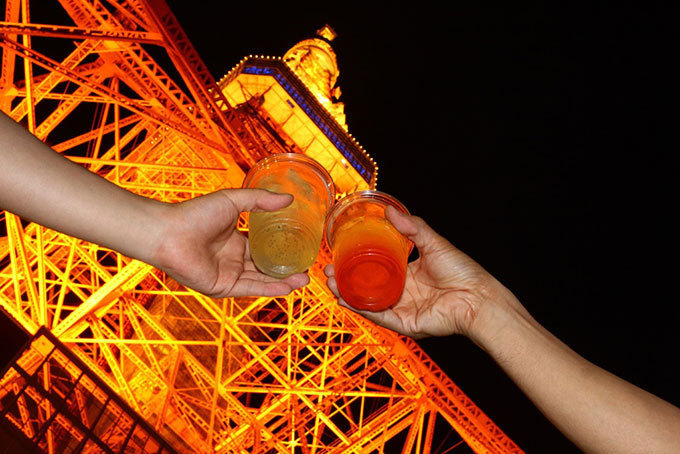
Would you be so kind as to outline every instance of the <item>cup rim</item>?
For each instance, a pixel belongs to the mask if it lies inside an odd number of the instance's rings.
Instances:
[[[335,184],[329,172],[316,160],[302,153],[277,153],[266,157],[255,163],[247,172],[242,184],[242,188],[250,188],[250,184],[256,173],[264,166],[276,162],[293,162],[307,164],[323,181],[328,193],[328,209],[335,203]]]
[[[400,201],[390,194],[374,189],[355,191],[338,200],[329,212],[327,218],[325,232],[325,239],[328,247],[332,247],[332,242],[330,236],[330,231],[335,219],[344,208],[358,200],[362,199],[374,201],[381,203],[386,206],[390,205],[406,215],[410,215],[409,211]],[[413,242],[404,236],[409,244],[409,254],[413,247]]]

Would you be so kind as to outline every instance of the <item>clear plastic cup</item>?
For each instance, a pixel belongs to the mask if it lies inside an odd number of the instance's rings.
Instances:
[[[314,262],[319,252],[327,213],[335,200],[335,190],[332,178],[322,165],[306,155],[294,153],[284,153],[269,156],[256,163],[248,172],[243,183],[243,188],[260,188],[275,192],[292,194],[294,199],[290,206],[271,212],[250,212],[249,217],[249,244],[251,256],[256,266],[261,272],[274,277],[281,278],[307,270]]]
[[[350,305],[359,310],[380,311],[389,308],[399,300],[404,288],[408,258],[414,244],[398,231],[385,217],[385,208],[389,205],[408,215],[408,211],[397,199],[383,192],[372,190],[351,193],[337,202],[329,214],[326,229],[326,241],[332,251],[336,280],[340,296]]]

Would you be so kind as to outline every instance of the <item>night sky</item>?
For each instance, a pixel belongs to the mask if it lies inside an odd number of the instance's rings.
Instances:
[[[273,7],[261,2],[194,2],[176,0],[168,2],[216,80],[248,54],[282,56],[288,48],[328,22],[339,35],[333,43],[341,70],[340,83],[350,132],[379,165],[378,189],[390,193],[503,282],[540,323],[589,360],[671,402],[680,406],[679,374],[673,371],[679,343],[676,328],[680,318],[675,259],[678,252],[677,179],[670,155],[678,151],[677,126],[677,39],[671,40],[679,10],[623,7],[577,7],[449,5],[450,11],[421,4],[416,8],[376,8],[338,3],[310,7],[293,1]],[[420,345],[486,414],[526,452],[579,452],[532,405],[486,354],[461,335],[420,341]]]

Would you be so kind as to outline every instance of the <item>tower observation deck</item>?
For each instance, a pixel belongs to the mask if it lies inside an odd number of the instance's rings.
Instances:
[[[413,341],[384,329],[337,305],[321,270],[330,259],[325,245],[310,272],[310,284],[286,297],[212,299],[184,287],[151,266],[106,249],[0,212],[0,314],[22,328],[27,339],[0,375],[0,426],[16,445],[47,453],[294,453],[449,452],[468,448],[481,453],[522,452]],[[48,0],[37,2],[6,0],[1,30],[0,108],[59,153],[131,192],[167,202],[179,202],[226,187],[239,187],[248,168],[263,156],[284,152],[304,153],[320,162],[331,174],[340,195],[376,186],[378,166],[347,129],[337,81],[339,69],[331,44],[336,32],[326,25],[313,37],[295,44],[283,57],[248,56],[217,81],[208,70],[164,0]]]

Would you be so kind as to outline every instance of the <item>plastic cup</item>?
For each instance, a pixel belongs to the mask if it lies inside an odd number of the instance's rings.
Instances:
[[[335,204],[328,217],[326,231],[326,241],[332,251],[336,280],[340,296],[350,305],[358,310],[380,311],[389,308],[399,300],[404,288],[408,258],[414,244],[400,233],[385,217],[385,208],[389,205],[408,215],[408,210],[395,198],[383,192],[370,190],[349,194]]]
[[[290,206],[271,212],[251,212],[249,216],[249,244],[251,256],[256,266],[261,272],[274,277],[281,278],[307,270],[314,262],[319,252],[327,213],[335,199],[335,191],[332,178],[322,165],[306,155],[294,153],[284,153],[269,156],[256,163],[248,172],[243,183],[243,188],[259,188],[278,193],[292,194],[294,199]]]

